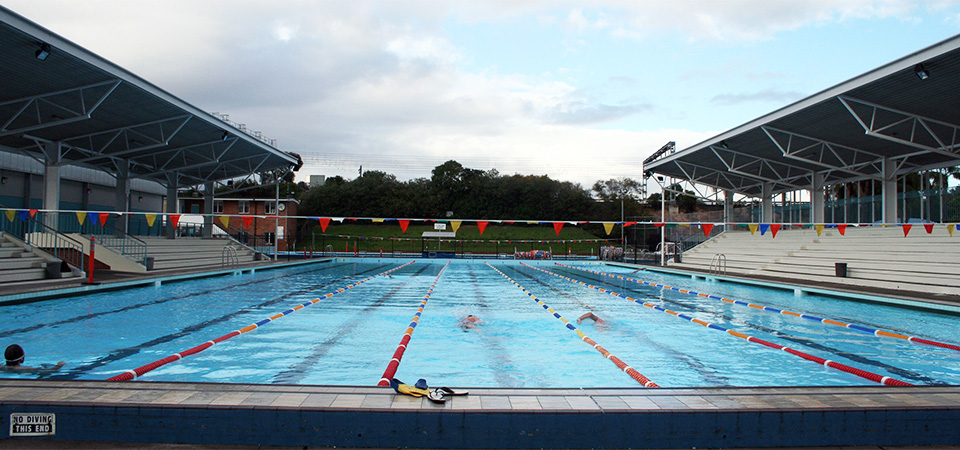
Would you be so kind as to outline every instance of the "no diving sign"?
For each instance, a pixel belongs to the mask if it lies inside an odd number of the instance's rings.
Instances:
[[[55,435],[55,414],[51,413],[11,413],[10,420],[10,436],[46,436]]]

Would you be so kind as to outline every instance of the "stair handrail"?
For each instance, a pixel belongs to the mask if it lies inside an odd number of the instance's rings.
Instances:
[[[10,208],[0,202],[0,209],[16,211],[17,217],[12,220],[7,220],[7,217],[0,217],[0,230],[8,233],[34,248],[46,253],[57,259],[64,261],[81,271],[85,270],[86,255],[84,253],[84,244],[64,234],[29,215],[28,210],[19,210],[15,208]]]
[[[221,267],[232,266],[239,266],[239,260],[237,252],[235,248],[229,245],[223,247],[221,254]]]

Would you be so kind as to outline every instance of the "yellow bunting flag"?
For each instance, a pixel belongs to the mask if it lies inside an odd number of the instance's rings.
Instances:
[[[384,221],[384,219],[372,219],[372,222],[375,223],[383,223]]]
[[[529,222],[525,222],[529,225],[535,225],[539,224],[539,222],[533,221],[527,221]]]
[[[751,235],[755,235],[755,234],[758,229],[758,224],[748,224],[748,227],[750,231]]]
[[[462,223],[462,221],[450,221],[451,227],[454,233],[456,233],[461,225]]]
[[[230,218],[229,216],[224,215],[219,217],[222,224],[223,224],[224,228],[229,228],[229,224]]]
[[[814,227],[817,233],[818,237],[820,237],[825,227],[824,224],[815,224]]]
[[[146,220],[149,227],[153,227],[154,224],[157,217],[157,214],[145,214]]]
[[[16,212],[15,210],[7,210],[6,209],[5,214],[7,218],[10,222],[13,222]]]
[[[616,223],[612,222],[603,222],[604,229],[606,233],[606,235],[610,235]]]
[[[85,212],[76,212],[77,217],[80,225],[83,225],[87,216],[87,213]]]
[[[953,236],[956,225],[954,224],[949,224],[948,226],[947,224],[947,229],[951,237]]]

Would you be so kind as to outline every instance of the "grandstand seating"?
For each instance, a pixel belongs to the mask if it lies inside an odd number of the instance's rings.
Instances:
[[[960,235],[951,238],[945,225],[936,225],[929,235],[921,224],[915,224],[906,238],[900,226],[874,227],[848,227],[842,236],[837,228],[826,228],[819,238],[813,228],[783,229],[773,239],[770,230],[763,237],[758,231],[754,236],[745,230],[727,231],[684,253],[681,263],[672,263],[675,268],[709,271],[711,262],[718,253],[726,257],[726,275],[750,277],[770,277],[799,280],[808,284],[824,283],[931,294],[960,295],[960,242]],[[847,277],[836,277],[835,263],[847,263]]]
[[[238,243],[232,239],[220,238],[180,237],[176,239],[169,239],[162,237],[142,237],[141,239],[147,243],[147,255],[154,258],[154,270],[181,269],[218,268],[224,265],[243,264],[251,263],[257,260],[255,251]],[[231,256],[233,251],[237,252],[235,261]],[[234,249],[225,251],[224,247]]]

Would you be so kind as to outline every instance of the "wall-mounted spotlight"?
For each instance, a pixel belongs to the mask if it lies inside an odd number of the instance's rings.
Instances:
[[[925,80],[930,77],[929,76],[929,72],[924,68],[922,64],[917,64],[914,68],[915,73],[920,80]]]
[[[229,133],[226,131],[224,131],[221,139],[225,141],[226,140],[229,138]]]
[[[35,53],[35,55],[38,60],[45,61],[50,54],[51,48],[47,43],[41,43],[38,50]]]
[[[143,200],[143,196],[141,195],[139,196],[138,197],[138,202],[141,202],[141,204]]]
[[[8,177],[4,176],[3,176],[1,177],[0,178],[0,184],[6,184],[8,180]]]

